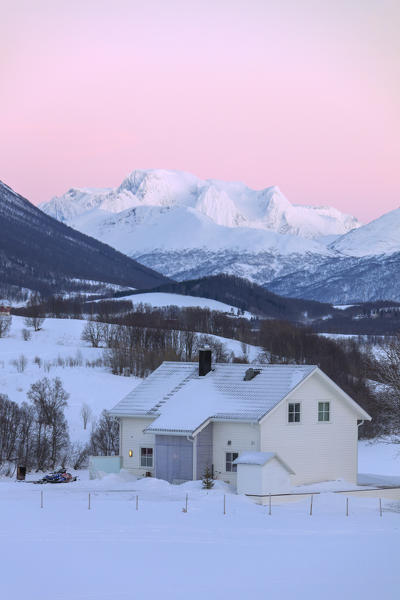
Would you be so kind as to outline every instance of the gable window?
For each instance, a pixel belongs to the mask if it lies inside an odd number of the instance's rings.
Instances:
[[[226,472],[237,472],[237,465],[232,463],[238,458],[239,454],[235,452],[227,452],[226,455]]]
[[[300,403],[289,403],[288,406],[288,422],[291,423],[299,423],[300,421]]]
[[[318,421],[321,422],[329,422],[330,420],[330,403],[328,402],[319,402],[318,405]]]
[[[153,467],[153,448],[148,448],[142,447],[141,450],[141,467],[144,467],[149,468]]]

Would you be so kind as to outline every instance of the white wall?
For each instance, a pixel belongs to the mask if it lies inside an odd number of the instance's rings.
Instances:
[[[261,451],[275,451],[295,472],[293,479],[294,485],[312,483],[327,480],[344,479],[354,484],[357,479],[357,442],[358,438],[357,417],[354,411],[330,385],[316,372],[292,393],[289,399],[276,407],[261,423]],[[301,402],[301,423],[288,423],[288,402]],[[318,401],[330,401],[330,423],[318,422]]]
[[[260,451],[260,441],[259,428],[258,424],[213,422],[213,455],[214,475],[216,479],[220,479],[231,484],[236,485],[236,472],[226,472],[226,467],[225,456],[226,452],[235,452],[240,453],[246,451]],[[227,445],[230,439],[232,445]]]
[[[265,494],[276,494],[289,492],[291,488],[291,479],[290,475],[286,469],[276,458],[273,458],[264,465],[251,465],[241,464],[237,465],[237,494],[254,494],[258,495]]]
[[[140,467],[140,447],[155,447],[155,436],[152,434],[144,434],[143,431],[154,419],[142,418],[120,418],[120,452],[122,459],[122,468],[128,469],[138,476],[144,476],[147,470],[153,472],[155,468]],[[129,450],[132,450],[133,456],[129,458]],[[154,450],[153,451],[153,465],[155,461]]]

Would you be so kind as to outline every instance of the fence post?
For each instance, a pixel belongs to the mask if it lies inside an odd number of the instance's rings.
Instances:
[[[348,518],[349,514],[349,500],[347,496],[346,501],[346,515]]]
[[[41,490],[41,508],[43,508],[43,490]]]
[[[139,508],[138,501],[138,495],[136,495],[136,511],[138,511],[138,506]]]
[[[88,510],[92,509],[91,508],[91,495],[89,491],[88,496]]]
[[[269,495],[269,515],[273,514],[271,512],[271,492]]]
[[[226,497],[224,493],[223,513],[225,515],[226,513]]]
[[[311,495],[310,504],[310,516],[312,516],[313,508],[313,495]]]
[[[188,495],[186,492],[186,497],[185,510],[186,514],[188,511]]]
[[[379,505],[380,517],[382,517],[382,502],[380,497],[379,499]]]

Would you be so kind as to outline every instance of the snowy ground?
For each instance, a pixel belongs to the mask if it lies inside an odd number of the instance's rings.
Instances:
[[[20,403],[27,400],[26,394],[31,384],[45,377],[60,377],[66,390],[70,394],[66,415],[69,423],[71,439],[85,441],[90,433],[90,427],[84,432],[80,415],[81,404],[85,402],[91,406],[94,418],[98,416],[104,408],[108,409],[113,406],[138,383],[141,379],[114,376],[103,367],[86,367],[86,361],[94,361],[102,356],[103,350],[87,347],[80,338],[85,322],[77,320],[46,319],[42,331],[32,332],[32,338],[29,342],[22,339],[21,331],[25,326],[23,317],[13,317],[10,337],[0,338],[0,393],[7,394],[11,400]],[[70,358],[82,360],[82,366],[70,367],[53,365],[59,360]],[[21,374],[11,362],[22,355],[27,358],[27,366]],[[41,367],[34,363],[35,356],[41,358]]]
[[[126,300],[131,300],[134,305],[142,303],[157,307],[177,306],[182,308],[191,307],[207,308],[214,311],[218,311],[231,314],[237,316],[239,308],[213,299],[201,297],[162,292],[147,292],[139,294],[129,295],[110,299],[115,301]],[[246,310],[241,316],[250,319],[253,315]],[[95,302],[101,302],[99,300]]]
[[[84,432],[80,413],[82,402],[87,403],[92,409],[94,418],[97,418],[103,409],[110,409],[125,395],[135,387],[141,380],[134,377],[124,377],[112,375],[105,367],[89,367],[85,365],[102,357],[103,349],[91,348],[81,340],[81,333],[86,321],[69,319],[45,319],[42,331],[32,332],[32,339],[26,342],[22,338],[22,329],[26,328],[23,317],[13,317],[11,331],[8,337],[0,338],[0,393],[8,395],[11,400],[20,403],[27,400],[26,394],[31,384],[46,376],[50,378],[59,377],[70,396],[66,413],[70,429],[70,436],[73,441],[84,441],[89,438],[91,426]],[[233,351],[236,356],[242,356],[242,348],[240,342],[216,336],[210,336],[223,343],[229,352]],[[249,361],[256,360],[261,348],[253,346],[247,346]],[[27,364],[22,374],[13,363],[22,355],[26,357]],[[57,365],[70,358],[82,361],[82,366]],[[36,356],[41,359],[40,367],[34,361]]]
[[[201,489],[198,481],[176,486],[154,479],[137,480],[126,474],[105,476],[102,480],[89,481],[85,472],[79,482],[56,486],[38,486],[6,480],[0,481],[1,559],[0,597],[15,600],[122,600],[138,598],[182,600],[213,599],[239,600],[249,596],[287,600],[294,598],[311,600],[398,599],[400,575],[397,565],[400,540],[400,503],[383,499],[383,517],[379,516],[378,499],[350,498],[349,517],[345,513],[345,497],[329,493],[314,496],[313,515],[309,515],[309,499],[290,504],[273,505],[271,516],[266,507],[256,505],[246,498],[234,494],[230,487],[220,482],[209,492]],[[367,467],[368,454],[368,450],[362,460]],[[183,512],[187,495],[188,513]],[[40,491],[45,505],[40,507]],[[222,511],[226,495],[226,514]],[[88,510],[89,491],[92,505]],[[381,448],[374,446],[382,457]]]
[[[400,546],[400,502],[383,498],[383,516],[379,517],[378,498],[351,497],[349,517],[345,513],[345,496],[327,492],[314,497],[313,516],[309,515],[309,498],[293,503],[273,504],[271,516],[268,509],[234,493],[230,487],[220,482],[207,494],[196,481],[177,486],[153,479],[137,480],[124,472],[90,482],[87,472],[81,472],[79,481],[70,484],[41,486],[4,479],[0,480],[0,597],[10,600],[129,600],[139,598],[154,600],[241,599],[250,596],[283,600],[377,600],[398,600],[400,585],[397,550]],[[71,395],[69,412],[72,422],[79,428],[78,410],[83,399],[91,403],[97,413],[113,404],[136,383],[134,379],[112,376],[100,368],[73,368],[51,367],[48,374],[31,361],[38,354],[45,362],[81,352],[83,359],[94,360],[102,351],[84,347],[79,339],[84,322],[47,320],[42,331],[26,343],[21,338],[22,319],[14,318],[11,337],[0,340],[0,392],[9,394],[12,400],[23,401],[30,383],[46,375],[61,377]],[[400,446],[384,443],[359,442],[359,471],[371,481],[400,479]],[[9,363],[23,352],[29,360],[26,370],[21,374]],[[322,485],[321,490],[338,488],[337,481],[332,486]],[[45,507],[39,507],[41,490]],[[188,513],[183,512],[187,493]],[[88,511],[88,492],[91,496],[91,507]],[[226,515],[223,511],[224,494],[226,498]],[[140,501],[136,511],[136,495]]]

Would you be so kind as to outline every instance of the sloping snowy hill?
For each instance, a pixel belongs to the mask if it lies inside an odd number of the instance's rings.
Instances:
[[[369,256],[376,256],[384,254],[390,255],[400,251],[400,207],[365,225],[342,236],[336,240],[331,244],[331,248],[340,252],[346,255],[358,257]]]

